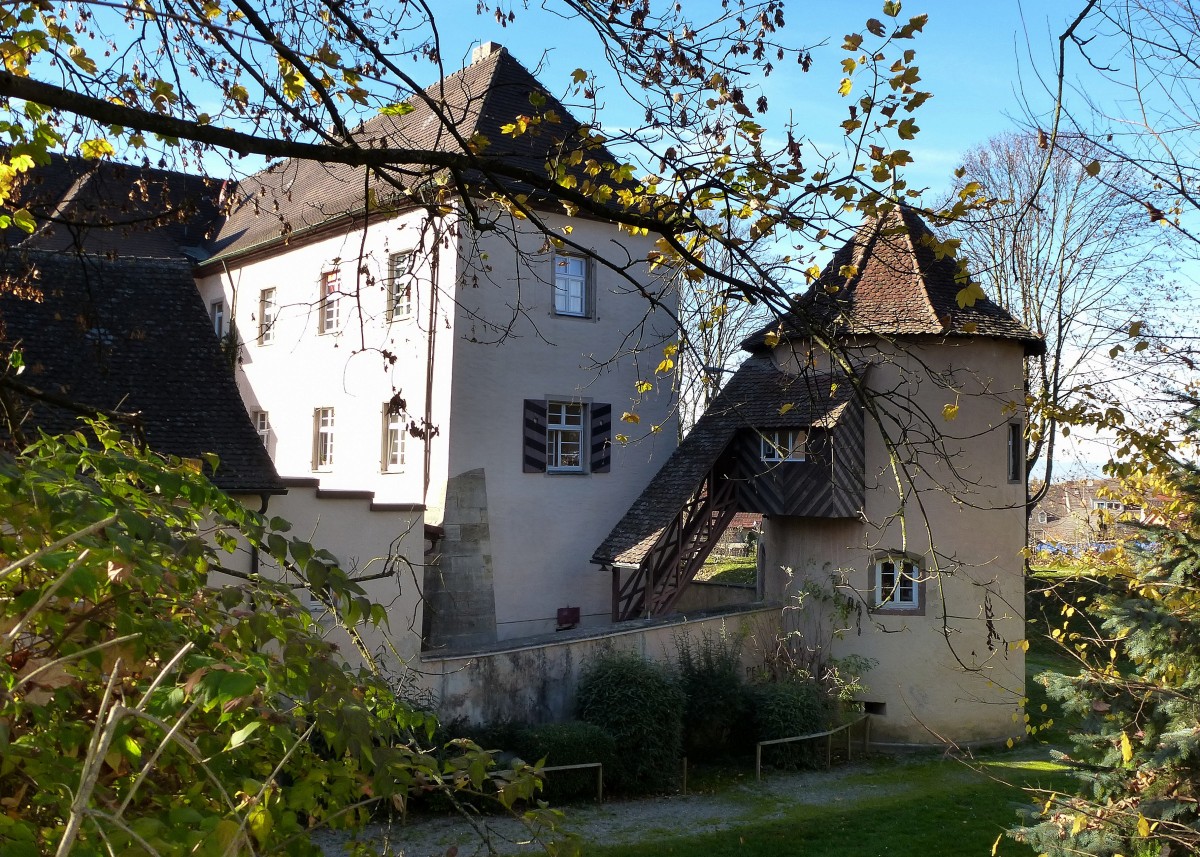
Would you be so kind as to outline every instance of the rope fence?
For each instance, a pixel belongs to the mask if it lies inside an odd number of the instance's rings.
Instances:
[[[830,769],[832,762],[832,756],[833,736],[840,732],[846,732],[846,743],[847,759],[852,758],[852,743],[851,728],[860,723],[864,723],[862,745],[863,753],[867,751],[869,745],[870,725],[870,715],[865,713],[854,720],[829,730],[803,735],[761,741],[757,743],[755,765],[757,781],[762,779],[762,751],[764,746],[776,745],[816,739],[823,737],[827,739],[826,758],[826,768]]]

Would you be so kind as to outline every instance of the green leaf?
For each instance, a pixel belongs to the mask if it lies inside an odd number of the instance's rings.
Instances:
[[[35,219],[28,209],[23,208],[13,212],[12,217],[13,224],[25,232],[31,234],[36,228],[37,224]]]
[[[411,103],[405,102],[388,105],[380,109],[380,114],[394,116],[403,116],[413,112],[415,108]]]
[[[262,725],[263,721],[257,720],[250,723],[234,732],[230,738],[225,748],[227,750],[235,749],[241,745]]]

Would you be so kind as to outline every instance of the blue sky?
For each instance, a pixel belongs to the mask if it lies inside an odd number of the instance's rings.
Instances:
[[[909,170],[910,186],[944,188],[961,152],[1013,127],[1025,114],[1021,94],[1023,88],[1034,111],[1046,112],[1052,102],[1035,77],[1031,54],[1037,58],[1037,70],[1047,75],[1052,69],[1052,49],[1057,35],[1079,8],[1079,2],[1030,3],[1025,10],[1014,0],[987,2],[929,0],[923,3],[904,3],[899,21],[918,14],[929,14],[929,24],[914,42],[923,79],[921,87],[935,94],[916,114],[921,131],[912,148],[916,163]],[[838,143],[847,102],[835,92],[841,79],[842,36],[861,29],[869,17],[884,18],[877,0],[844,0],[838,3],[790,2],[786,8],[787,24],[782,34],[787,43],[813,45],[814,67],[806,74],[788,62],[762,83],[772,108],[763,123],[769,129],[783,127],[791,115],[814,141],[828,145]],[[461,16],[440,22],[444,56],[448,71],[469,60],[471,45],[490,40],[501,43],[529,68],[538,68],[543,83],[552,91],[563,92],[575,67],[601,71],[606,64],[582,26],[536,8],[516,9],[517,21],[503,28],[491,16],[474,14],[475,0],[458,0],[442,8],[461,8]],[[603,94],[606,121],[621,122],[622,95],[610,82]],[[719,5],[711,0],[688,0],[684,8],[710,12]]]

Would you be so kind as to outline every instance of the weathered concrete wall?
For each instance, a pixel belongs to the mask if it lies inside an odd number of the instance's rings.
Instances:
[[[758,600],[756,585],[715,583],[694,581],[685,588],[676,604],[676,610],[685,613],[716,610],[739,605],[749,605]]]
[[[597,633],[578,630],[542,638],[539,642],[462,655],[439,656],[426,652],[420,659],[425,685],[433,691],[444,716],[465,718],[473,724],[506,720],[536,723],[562,721],[573,717],[575,689],[582,672],[595,653],[611,649],[634,651],[651,660],[668,660],[675,654],[675,639],[684,633],[698,639],[705,634],[719,634],[724,629],[776,634],[780,617],[778,604],[724,615],[690,619],[652,620],[621,623],[620,630]],[[752,660],[754,646],[747,644],[742,652],[748,663]]]
[[[451,478],[447,482],[443,523],[444,537],[439,544],[438,557],[425,569],[425,637],[427,646],[434,650],[451,646],[458,648],[485,646],[496,641],[496,615],[487,488],[484,469],[476,469]]]

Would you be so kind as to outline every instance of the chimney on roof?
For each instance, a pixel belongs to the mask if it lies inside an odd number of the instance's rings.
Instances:
[[[505,50],[501,44],[491,41],[487,41],[473,48],[471,56],[471,64],[477,63]]]

